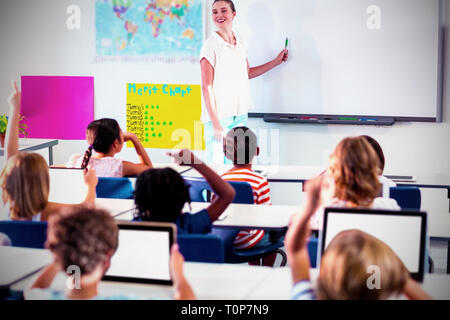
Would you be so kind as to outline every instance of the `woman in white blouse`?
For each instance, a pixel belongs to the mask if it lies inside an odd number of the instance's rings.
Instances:
[[[231,129],[238,126],[247,126],[247,111],[252,108],[249,80],[265,73],[288,59],[288,51],[285,49],[280,52],[276,58],[265,64],[255,67],[250,67],[247,58],[247,46],[240,37],[233,33],[232,24],[236,14],[235,6],[231,0],[215,0],[212,7],[212,18],[218,30],[211,35],[202,48],[200,58],[203,99],[206,110],[202,110],[202,120],[205,125],[205,133],[206,155],[203,159],[207,162],[224,162],[222,140],[224,135]]]

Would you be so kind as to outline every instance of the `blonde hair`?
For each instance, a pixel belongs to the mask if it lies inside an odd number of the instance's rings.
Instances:
[[[379,181],[379,176],[381,173],[379,167],[379,158],[374,150],[365,138],[361,137],[350,137],[342,140],[335,149],[330,157],[330,162],[329,167],[335,182],[335,197],[341,200],[350,201],[360,206],[368,206],[372,203],[373,199],[377,197],[380,192],[381,185]]]
[[[33,216],[42,211],[48,205],[49,185],[49,176],[47,163],[43,157],[36,153],[19,152],[8,160],[0,175],[0,184],[2,191],[10,205],[10,216],[14,219],[20,219],[31,220]]]
[[[317,284],[317,294],[319,299],[348,300],[354,300],[358,299],[371,300],[387,299],[394,294],[400,294],[403,290],[408,276],[408,272],[403,263],[387,244],[376,238],[359,230],[348,230],[340,233],[331,241],[324,254],[321,261],[320,272]],[[371,275],[371,266],[375,266],[379,268],[380,272],[380,287],[370,289],[368,285],[368,280]]]

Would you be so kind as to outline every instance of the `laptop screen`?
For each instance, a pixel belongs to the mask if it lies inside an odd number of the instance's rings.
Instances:
[[[424,257],[426,222],[426,214],[422,212],[390,211],[370,210],[358,209],[326,208],[322,240],[322,252],[327,248],[329,244],[336,235],[342,231],[346,230],[357,229],[369,234],[379,239],[388,245],[397,255],[402,261],[413,277],[422,281],[424,266]]]
[[[119,223],[119,242],[118,247],[115,253],[112,257],[110,267],[105,275],[104,280],[110,280],[132,282],[154,283],[165,284],[172,284],[169,267],[170,249],[174,241],[175,225],[170,224],[146,223],[132,222],[134,223]]]
[[[85,199],[87,192],[88,188],[84,181],[82,169],[68,168],[49,168],[50,189],[49,192],[49,201],[54,202],[64,203],[71,204],[76,204],[81,203]]]

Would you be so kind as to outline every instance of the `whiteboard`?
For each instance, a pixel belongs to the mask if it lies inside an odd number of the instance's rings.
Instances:
[[[236,2],[237,17],[234,22],[234,31],[242,36],[249,43],[248,59],[251,66],[256,66],[271,60],[284,48],[285,38],[289,38],[289,61],[250,82],[254,106],[250,115],[259,116],[271,114],[358,115],[369,115],[394,117],[400,120],[435,121],[440,119],[442,90],[441,81],[442,74],[440,20],[440,0],[247,0]]]

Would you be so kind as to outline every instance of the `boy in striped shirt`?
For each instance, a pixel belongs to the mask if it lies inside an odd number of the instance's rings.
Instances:
[[[257,145],[257,138],[253,131],[246,127],[237,127],[230,130],[225,137],[223,146],[225,157],[231,160],[234,167],[222,175],[222,178],[227,181],[241,181],[249,183],[253,190],[254,204],[261,205],[270,205],[270,190],[267,179],[263,176],[252,170],[252,159],[259,154],[259,149]],[[269,233],[261,229],[244,229],[239,232],[234,242],[234,248],[238,250],[246,250],[260,247],[264,247],[271,244]],[[263,259],[263,265],[273,266],[277,253],[273,253]],[[252,265],[259,265],[260,261],[256,261],[248,263]]]

